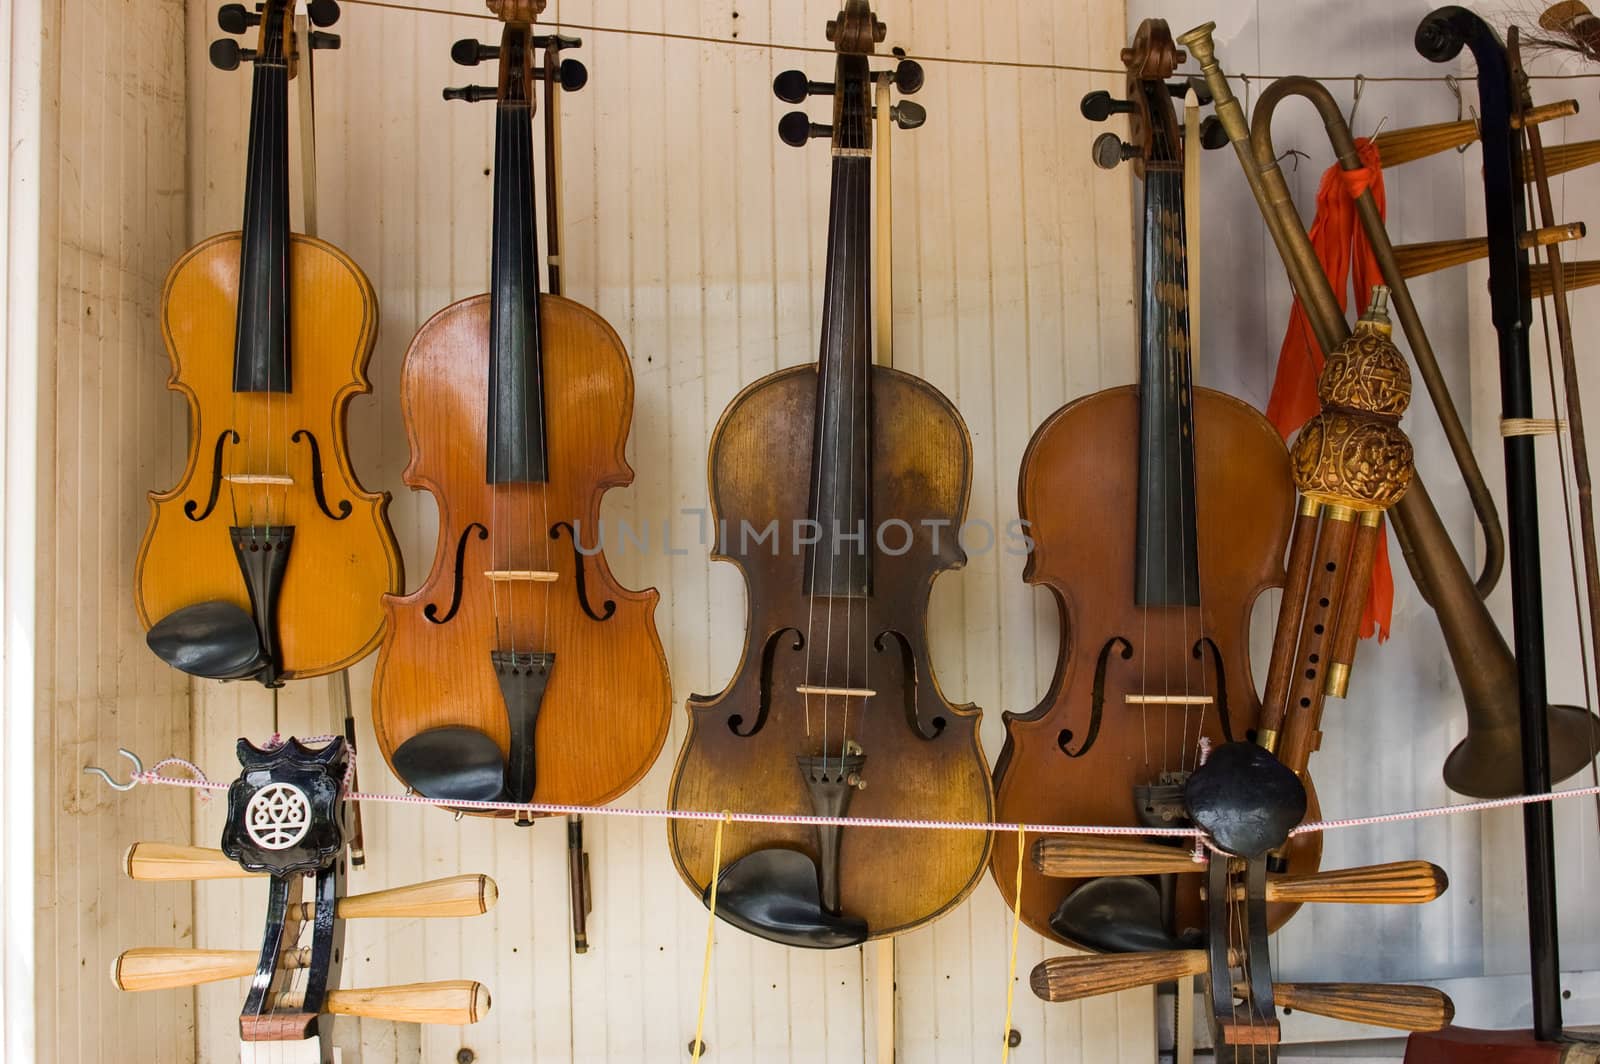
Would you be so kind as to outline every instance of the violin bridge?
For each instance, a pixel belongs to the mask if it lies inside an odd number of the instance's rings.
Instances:
[[[1143,695],[1129,694],[1124,696],[1124,702],[1128,705],[1163,705],[1186,706],[1209,706],[1214,704],[1215,700],[1213,696],[1205,695]]]
[[[231,484],[254,485],[291,486],[296,482],[292,476],[275,474],[224,474],[223,479]]]
[[[873,689],[808,685],[797,685],[796,692],[808,696],[812,695],[867,698],[876,696],[877,692]]]
[[[486,570],[483,574],[486,579],[496,583],[528,582],[539,583],[551,583],[557,581],[559,574],[552,571],[528,570]]]

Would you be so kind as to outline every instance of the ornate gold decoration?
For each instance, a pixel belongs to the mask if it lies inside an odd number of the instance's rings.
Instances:
[[[1403,496],[1415,472],[1412,445],[1397,423],[1411,400],[1411,378],[1408,366],[1391,340],[1392,328],[1386,313],[1388,289],[1377,285],[1371,305],[1348,339],[1327,356],[1317,389],[1324,409],[1303,427],[1290,452],[1297,489],[1310,500],[1365,511],[1388,509]]]

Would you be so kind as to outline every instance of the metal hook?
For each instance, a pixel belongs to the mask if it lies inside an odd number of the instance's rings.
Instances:
[[[1347,119],[1347,124],[1353,132],[1355,127],[1355,120],[1367,80],[1364,74],[1357,74],[1353,80],[1354,89],[1352,106]]]
[[[1309,153],[1295,148],[1290,148],[1281,153],[1273,162],[1280,164],[1285,159],[1291,159],[1291,172],[1297,173],[1300,158],[1305,158],[1309,159]]]
[[[143,775],[145,770],[141,760],[137,755],[125,748],[119,748],[118,753],[133,763],[133,771],[128,783],[117,783],[106,770],[98,766],[85,766],[83,770],[84,774],[99,775],[107,785],[115,790],[124,792],[132,789],[140,782],[139,777]]]
[[[1455,98],[1457,105],[1457,122],[1462,121],[1465,117],[1467,109],[1461,89],[1459,78],[1453,74],[1444,76],[1445,86]],[[1463,154],[1470,148],[1470,142],[1460,145],[1455,149],[1458,154]],[[1475,106],[1472,110],[1474,124],[1478,121]]]

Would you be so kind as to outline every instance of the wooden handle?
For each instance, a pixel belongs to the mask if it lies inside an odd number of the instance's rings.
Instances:
[[[126,991],[142,991],[192,986],[203,983],[250,976],[255,973],[260,956],[258,951],[147,947],[127,950],[114,960],[111,967],[111,980],[118,989]],[[290,949],[281,954],[280,966],[287,969],[305,968],[310,962],[310,949]]]
[[[1277,983],[1273,989],[1276,1005],[1331,1018],[1410,1031],[1436,1031],[1449,1024],[1454,1016],[1453,1001],[1441,991],[1426,986],[1347,983]]]
[[[324,1000],[324,1011],[331,1014],[356,1016],[399,1022],[451,1025],[475,1024],[489,1011],[491,1003],[490,993],[482,984],[468,980],[454,980],[373,988],[329,991]]]
[[[1043,837],[1033,844],[1031,856],[1034,867],[1045,876],[1072,878],[1198,872],[1206,869],[1206,863],[1193,861],[1191,851],[1133,838],[1064,835]]]
[[[1204,974],[1208,968],[1207,954],[1202,949],[1099,956],[1087,955],[1047,959],[1033,969],[1029,980],[1034,993],[1043,1000],[1054,1002],[1069,1001]]]
[[[1478,123],[1473,119],[1422,126],[1380,132],[1373,138],[1379,151],[1383,167],[1387,169],[1404,163],[1475,142],[1479,136]],[[1535,107],[1527,111],[1520,121],[1512,121],[1517,126],[1540,123],[1577,114],[1577,101],[1567,100]]]
[[[1333,871],[1278,877],[1267,881],[1266,898],[1269,902],[1297,903],[1392,904],[1418,904],[1432,901],[1447,889],[1448,879],[1442,868],[1425,861],[1403,861]]]
[[[465,874],[431,881],[351,896],[338,900],[337,915],[345,919],[380,918],[424,918],[469,917],[483,914],[495,906],[498,894],[494,880],[487,875]],[[311,903],[301,903],[302,919],[309,919],[308,909]]]
[[[185,881],[251,877],[258,874],[249,872],[217,850],[209,848],[156,842],[138,842],[129,847],[124,859],[124,871],[132,879],[143,881]]]

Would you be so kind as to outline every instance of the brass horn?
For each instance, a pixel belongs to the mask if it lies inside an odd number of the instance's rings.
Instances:
[[[1503,797],[1521,791],[1521,767],[1516,665],[1512,653],[1481,599],[1498,579],[1505,551],[1498,515],[1410,295],[1404,276],[1370,191],[1356,199],[1357,212],[1392,295],[1394,311],[1411,346],[1416,366],[1432,399],[1484,532],[1485,564],[1476,585],[1455,548],[1419,476],[1389,512],[1407,564],[1421,592],[1437,614],[1468,713],[1468,734],[1447,759],[1443,776],[1453,791],[1477,797]],[[1332,352],[1351,332],[1298,215],[1277,159],[1269,128],[1275,107],[1288,96],[1304,96],[1319,113],[1341,166],[1348,171],[1362,167],[1353,136],[1337,102],[1322,84],[1306,77],[1284,77],[1264,90],[1249,123],[1217,60],[1212,35],[1214,24],[1207,22],[1177,39],[1198,62],[1214,100],[1216,116],[1238,155],[1248,183],[1322,350]],[[1574,706],[1550,706],[1549,719],[1553,782],[1569,777],[1588,764],[1596,718]]]

